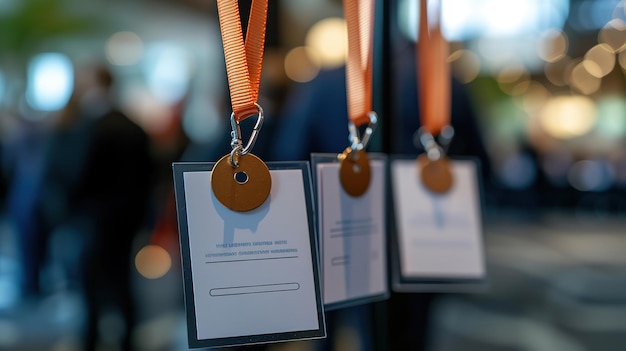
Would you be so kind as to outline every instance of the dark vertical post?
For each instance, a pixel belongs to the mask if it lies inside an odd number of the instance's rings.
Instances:
[[[375,4],[373,70],[373,109],[379,114],[378,131],[374,134],[372,150],[388,153],[392,152],[392,121],[393,117],[391,112],[390,85],[391,69],[389,64],[391,51],[390,36],[390,0],[377,0]],[[372,319],[372,333],[375,345],[372,345],[374,350],[387,350],[389,345],[388,326],[388,306],[387,301],[372,303],[370,308]],[[390,242],[388,238],[386,247],[390,247]]]

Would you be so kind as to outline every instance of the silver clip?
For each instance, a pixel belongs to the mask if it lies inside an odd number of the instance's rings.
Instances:
[[[446,155],[450,144],[455,134],[453,126],[447,125],[440,130],[440,133],[437,141],[431,133],[425,131],[421,126],[415,134],[414,143],[418,148],[423,148],[431,161],[436,161],[445,156]]]
[[[349,122],[348,126],[349,132],[349,137],[348,137],[351,147],[350,145],[351,150],[356,151],[364,150],[367,146],[369,142],[371,136],[376,127],[378,119],[377,114],[373,111],[371,111],[367,114],[370,120],[366,128],[362,137],[359,130],[353,122]]]
[[[250,138],[244,148],[241,133],[240,123],[235,119],[234,111],[231,115],[230,121],[231,125],[231,146],[232,150],[229,159],[230,163],[234,168],[238,167],[238,157],[248,154],[254,146],[263,123],[264,119],[264,112],[259,104],[255,103],[258,112],[257,115],[257,119],[252,131]]]

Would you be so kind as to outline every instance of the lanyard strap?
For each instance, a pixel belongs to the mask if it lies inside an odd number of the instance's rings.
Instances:
[[[346,74],[348,109],[348,119],[357,127],[371,122],[372,98],[373,27],[374,7],[374,0],[343,0],[345,20],[346,19],[348,35],[348,55],[346,65]]]
[[[444,38],[441,31],[441,0],[431,1],[435,6],[436,20],[432,27],[429,22],[427,0],[420,0],[420,6],[419,33],[417,49],[418,77],[421,119],[424,130],[434,136],[438,135],[442,129],[450,124],[450,68],[447,60],[449,51],[448,43]]]
[[[268,0],[253,0],[251,7],[246,36],[244,44],[239,8],[237,0],[218,0],[217,2],[220,26],[224,50],[225,60],[234,118],[238,122],[259,112],[257,103],[264,50],[268,4]]]

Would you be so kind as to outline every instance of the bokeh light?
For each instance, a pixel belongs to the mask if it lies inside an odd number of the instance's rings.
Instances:
[[[191,60],[187,51],[178,46],[169,44],[161,44],[149,47],[145,55],[145,61],[144,70],[148,87],[156,98],[167,104],[175,103],[181,100],[186,94],[191,76]]]
[[[559,87],[567,85],[569,79],[566,79],[566,71],[569,65],[571,60],[569,57],[565,56],[558,61],[546,63],[544,67],[544,73],[549,82],[554,85]]]
[[[45,53],[34,56],[29,64],[28,71],[28,83],[26,95],[27,102],[33,109],[41,111],[55,111],[61,109],[66,105],[70,98],[74,88],[74,74],[72,62],[66,55],[58,53]]]
[[[568,173],[568,179],[572,187],[580,191],[605,191],[612,185],[614,178],[614,173],[609,163],[603,160],[583,160],[575,163],[570,169]]]
[[[535,163],[529,154],[516,152],[506,157],[498,167],[498,171],[500,179],[507,187],[514,189],[520,190],[529,188],[535,182],[537,175],[537,168]]]
[[[498,38],[525,35],[550,28],[562,28],[568,14],[570,5],[568,0],[536,0],[514,1],[490,0],[457,0],[453,1],[442,1],[442,33],[450,41],[459,41],[481,37]],[[416,42],[419,17],[418,0],[399,0],[397,7],[398,26],[401,33]]]
[[[449,56],[448,61],[450,62],[453,74],[460,82],[466,84],[472,82],[479,75],[481,68],[481,63],[477,54],[470,50],[461,49],[455,51]]]
[[[540,119],[541,124],[545,131],[552,136],[559,139],[567,139],[577,137],[588,133],[594,126],[596,119],[596,107],[594,101],[584,96],[577,95],[573,96],[562,96],[554,97],[548,100],[541,112]]]
[[[545,62],[554,63],[566,56],[569,44],[568,39],[565,33],[556,29],[549,29],[541,34],[540,41],[538,48],[538,54]]]
[[[310,28],[306,36],[305,41],[306,45],[315,51],[319,57],[319,63],[322,68],[335,68],[344,65],[347,55],[348,40],[347,39],[347,29],[345,20],[340,18],[328,18],[318,22]]]
[[[162,277],[169,272],[171,265],[171,258],[168,252],[162,247],[155,245],[146,245],[137,254],[135,258],[135,266],[138,272],[144,277],[148,279],[157,279]]]
[[[626,101],[625,97],[613,95],[614,96],[606,96],[599,99],[597,103],[597,115],[596,130],[602,137],[615,138],[620,138],[626,135]]]
[[[121,31],[113,34],[108,40],[106,44],[106,55],[108,60],[111,64],[123,66],[136,64],[142,58],[143,52],[143,43],[140,37],[135,33],[127,31]]]
[[[592,94],[596,92],[600,89],[601,84],[601,80],[593,75],[586,69],[585,65],[581,62],[572,69],[570,80],[570,84],[572,88],[583,94],[588,95]]]
[[[302,83],[310,81],[318,75],[320,68],[320,60],[319,56],[315,50],[304,46],[300,46],[289,51],[285,57],[284,64],[285,74],[293,81]]]
[[[622,68],[622,69],[626,70],[626,52],[624,51],[622,52],[620,52],[618,57],[619,63]]]
[[[607,44],[614,52],[619,52],[623,51],[626,47],[626,23],[621,19],[613,19],[606,24],[598,34],[598,42]]]
[[[525,90],[524,86],[527,86],[527,82],[529,78],[528,70],[520,63],[511,63],[505,67],[498,73],[497,78],[498,83],[501,89],[505,92],[511,95],[518,95],[523,94]]]
[[[583,63],[586,70],[592,75],[597,78],[601,78],[609,74],[614,68],[616,59],[614,53],[608,44],[598,44],[586,52]]]

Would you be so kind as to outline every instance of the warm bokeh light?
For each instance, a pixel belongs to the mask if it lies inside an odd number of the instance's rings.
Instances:
[[[619,52],[623,51],[626,47],[626,23],[621,19],[613,19],[608,23],[604,26],[598,35],[598,42],[607,44],[614,52]]]
[[[594,126],[596,119],[595,103],[589,97],[579,96],[560,96],[549,99],[541,112],[540,119],[542,127],[552,136],[559,139],[567,139],[577,137],[588,133]]]
[[[563,78],[566,84],[571,84],[572,80],[572,74],[574,70],[577,66],[581,66],[583,59],[579,57],[575,58],[572,58],[568,60],[563,70]]]
[[[547,79],[554,85],[559,87],[567,85],[568,79],[566,79],[566,70],[569,64],[571,59],[566,56],[558,61],[550,63],[546,63],[544,67],[544,73]]]
[[[316,77],[320,69],[320,60],[319,56],[315,50],[309,47],[301,46],[302,47],[297,47],[288,52],[285,57],[284,64],[285,74],[293,81],[302,83],[310,81]]]
[[[308,32],[306,36],[305,42],[307,46],[315,50],[319,56],[319,62],[321,67],[326,68],[335,68],[344,65],[346,59],[348,42],[347,41],[347,27],[344,19],[338,18],[327,18],[315,24]]]
[[[479,57],[473,51],[461,49],[455,51],[449,56],[448,60],[451,64],[452,71],[455,77],[462,83],[466,84],[472,82],[479,75],[481,68],[481,63]]]
[[[527,69],[521,64],[517,63],[513,63],[508,65],[499,72],[496,78],[500,88],[509,95],[522,95],[526,90],[529,83],[529,74]]]
[[[608,44],[598,44],[586,52],[583,64],[586,70],[592,75],[597,78],[601,78],[609,74],[613,69],[616,61],[614,52]]]
[[[140,37],[135,33],[126,31],[122,31],[113,34],[108,40],[106,44],[106,54],[107,58],[111,64],[123,66],[124,65],[132,65],[137,63],[142,58],[143,52],[143,43]]]
[[[622,69],[626,70],[626,52],[620,52],[618,57],[619,63],[622,68]]]
[[[66,55],[58,53],[44,53],[36,56],[30,61],[28,69],[28,82],[26,94],[27,102],[33,109],[41,111],[54,111],[59,110],[66,105],[74,89],[74,72],[72,63]]]
[[[514,83],[526,77],[528,73],[524,66],[520,64],[516,64],[508,66],[500,71],[497,77],[498,82],[502,84],[509,84]]]
[[[162,277],[167,274],[171,267],[171,258],[168,252],[162,247],[155,245],[147,245],[138,252],[135,258],[135,265],[138,272],[144,277],[148,279],[157,279]]]
[[[530,87],[532,83],[528,80],[522,80],[517,83],[517,84],[513,85],[511,89],[507,91],[509,94],[513,96],[520,96],[526,93]]]
[[[545,61],[551,63],[557,62],[567,54],[569,44],[568,39],[565,33],[559,30],[554,29],[550,29],[541,34],[540,41],[538,48],[538,55]]]
[[[571,87],[583,94],[588,95],[592,94],[596,92],[600,89],[601,84],[601,80],[590,73],[585,67],[584,63],[580,63],[574,67],[571,73],[570,82]]]

